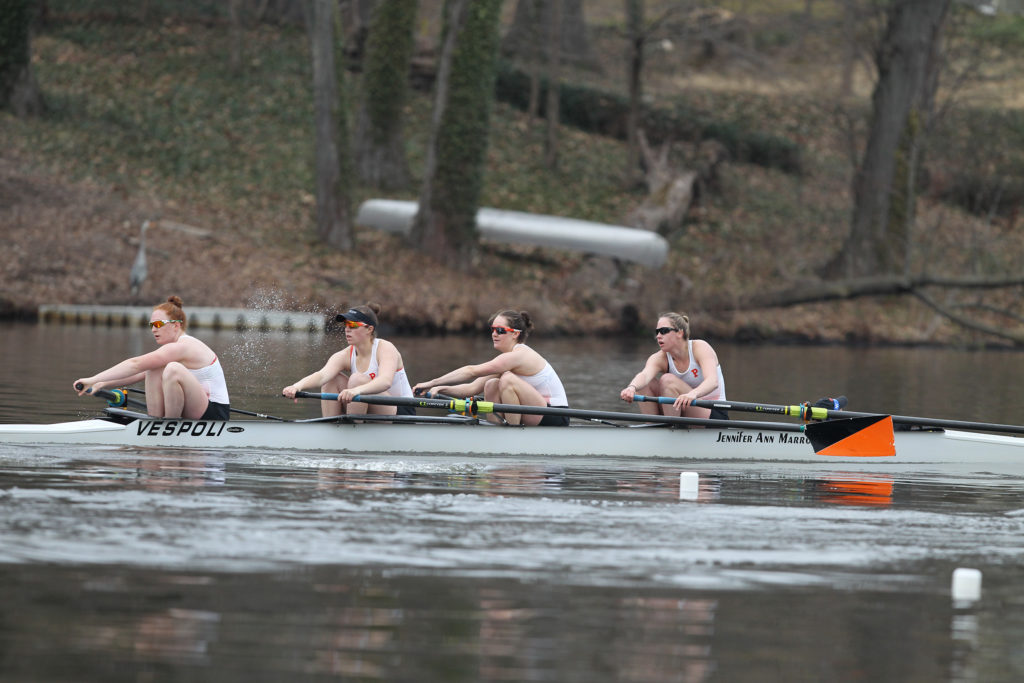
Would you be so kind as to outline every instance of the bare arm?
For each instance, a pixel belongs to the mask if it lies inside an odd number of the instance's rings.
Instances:
[[[282,395],[294,399],[297,392],[307,389],[314,388],[318,389],[326,382],[340,373],[350,369],[350,349],[346,348],[332,355],[323,368],[282,389]]]
[[[438,393],[459,398],[464,398],[483,393],[486,382],[494,376],[483,376],[477,378],[471,382],[452,386],[442,385],[438,385],[432,388]]]
[[[178,341],[164,345],[152,352],[127,359],[93,376],[76,379],[73,383],[74,390],[80,395],[90,390],[96,390],[113,385],[125,385],[134,383],[144,378],[147,371],[159,369],[174,361],[181,361],[188,351]]]
[[[418,393],[437,387],[443,386],[451,390],[453,385],[476,384],[475,380],[481,380],[485,381],[491,377],[498,376],[504,372],[517,369],[521,361],[521,352],[516,350],[500,354],[495,358],[483,364],[463,366],[434,379],[416,384],[414,388],[414,393]],[[484,382],[479,382],[481,390]]]
[[[635,375],[628,385],[620,392],[620,398],[625,401],[631,403],[634,397],[639,390],[657,378],[659,374],[667,371],[667,363],[664,352],[658,351],[649,357],[643,369]]]

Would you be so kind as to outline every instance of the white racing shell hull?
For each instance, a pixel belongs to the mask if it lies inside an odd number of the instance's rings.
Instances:
[[[152,448],[297,450],[338,454],[392,454],[515,455],[556,458],[582,456],[624,457],[718,461],[803,462],[865,466],[918,465],[950,465],[975,471],[1024,472],[1024,438],[960,431],[896,431],[894,457],[840,457],[817,455],[806,437],[797,432],[777,432],[746,428],[677,428],[646,426],[574,425],[567,427],[504,427],[474,423],[463,424],[296,422],[249,420],[217,421],[162,419],[135,419],[123,424],[103,418],[45,425],[17,424],[0,426],[0,444],[54,444],[118,446]]]

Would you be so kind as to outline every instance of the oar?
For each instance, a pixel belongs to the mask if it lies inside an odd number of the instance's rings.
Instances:
[[[279,417],[235,408],[229,408],[230,412],[277,421],[289,421],[284,418]],[[145,390],[129,387],[127,390],[134,393],[145,394]]]
[[[889,456],[895,454],[892,421],[886,416],[872,416],[850,420],[837,420],[800,425],[777,422],[761,422],[695,418],[562,408],[493,403],[471,399],[442,399],[369,395],[356,395],[353,400],[369,404],[432,408],[472,415],[487,413],[509,413],[563,416],[582,419],[627,421],[685,426],[714,427],[802,433],[806,435],[816,453],[823,455],[848,456]],[[296,397],[324,400],[337,400],[337,394],[325,393],[296,392]]]
[[[691,405],[704,408],[714,408],[744,412],[787,415],[807,420],[830,420],[838,418],[857,418],[881,415],[875,413],[828,409],[814,406],[794,405],[779,405],[712,400],[694,400]],[[1015,433],[1024,433],[1024,426],[920,417],[892,415],[892,422],[899,424],[979,431]],[[650,401],[665,404],[672,404],[676,400],[671,397],[655,397],[636,395],[633,401]]]

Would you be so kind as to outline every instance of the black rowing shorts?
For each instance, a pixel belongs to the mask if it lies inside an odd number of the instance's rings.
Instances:
[[[230,419],[230,408],[229,404],[218,403],[210,401],[206,410],[200,418],[202,420],[221,420],[226,421]]]
[[[539,426],[567,426],[570,424],[570,420],[569,416],[561,415],[544,415],[538,425]],[[556,406],[560,408],[568,408],[568,406]],[[548,407],[553,407],[549,405]]]

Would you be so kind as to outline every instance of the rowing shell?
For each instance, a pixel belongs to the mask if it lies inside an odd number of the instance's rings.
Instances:
[[[840,457],[815,454],[807,437],[799,432],[776,432],[750,428],[683,428],[664,426],[621,426],[606,424],[575,424],[565,427],[518,427],[498,426],[468,418],[419,418],[357,423],[322,419],[287,422],[252,420],[216,421],[148,418],[129,411],[108,408],[103,418],[43,425],[23,424],[0,425],[0,444],[54,444],[153,448],[298,450],[337,454],[391,454],[516,455],[542,457],[600,456],[712,461],[853,463],[858,466],[927,465],[967,466],[972,471],[1010,471],[1024,475],[1024,438],[953,430],[896,431],[894,457]]]

